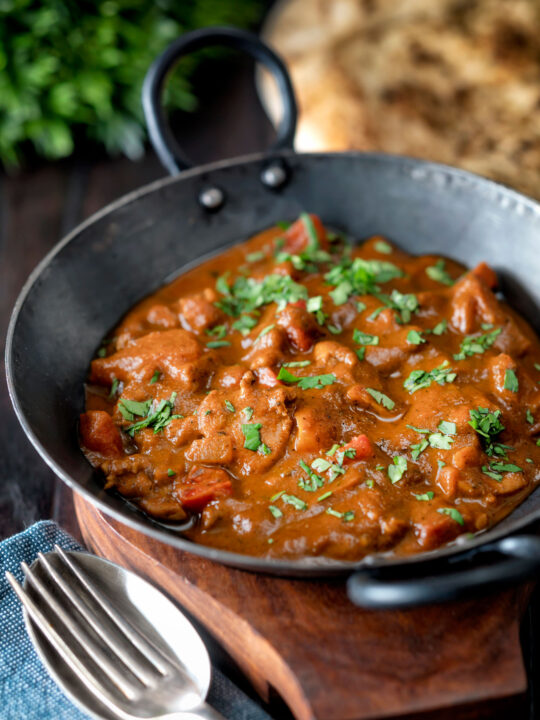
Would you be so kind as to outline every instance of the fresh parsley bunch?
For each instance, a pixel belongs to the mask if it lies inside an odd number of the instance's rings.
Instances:
[[[263,6],[262,0],[96,0],[0,0],[0,164],[16,167],[31,147],[38,155],[51,159],[70,156],[78,142],[89,141],[101,145],[110,153],[122,153],[136,159],[143,152],[145,136],[140,99],[142,81],[151,62],[172,41],[186,31],[208,25],[252,26],[259,19]],[[168,85],[168,103],[185,111],[193,109],[196,101],[190,90],[189,78],[198,60],[192,57],[185,59]]]

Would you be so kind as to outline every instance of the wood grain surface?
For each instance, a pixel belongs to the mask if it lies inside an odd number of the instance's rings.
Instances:
[[[80,496],[75,496],[75,508],[83,538],[91,551],[142,574],[161,587],[200,621],[232,656],[265,700],[273,687],[283,698],[299,720],[363,720],[411,715],[452,708],[453,718],[468,717],[473,705],[498,698],[514,699],[516,709],[521,705],[527,684],[519,640],[519,624],[530,591],[524,587],[469,601],[400,612],[375,612],[358,609],[348,601],[343,581],[312,581],[271,577],[230,568],[172,548],[103,515]]]

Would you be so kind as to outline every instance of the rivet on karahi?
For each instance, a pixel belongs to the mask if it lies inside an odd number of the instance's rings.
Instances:
[[[261,174],[261,180],[264,185],[270,188],[277,189],[285,183],[287,179],[287,174],[285,169],[282,165],[274,164],[266,167]]]
[[[201,191],[199,195],[199,203],[206,209],[210,211],[216,211],[223,205],[225,198],[224,192],[220,189],[216,187],[210,187]]]

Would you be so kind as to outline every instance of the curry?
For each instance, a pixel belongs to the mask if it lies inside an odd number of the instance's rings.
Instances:
[[[206,261],[142,301],[126,315],[92,360],[86,391],[87,406],[80,422],[81,446],[91,464],[103,471],[107,484],[151,516],[167,523],[190,523],[184,533],[195,542],[249,555],[288,559],[319,556],[356,561],[369,554],[390,551],[400,555],[432,550],[464,534],[484,531],[510,512],[535,488],[540,476],[540,344],[531,327],[496,295],[497,276],[485,262],[470,271],[450,260],[434,256],[412,257],[382,237],[372,237],[357,247],[325,228],[315,215],[302,214],[294,224],[275,227]]]

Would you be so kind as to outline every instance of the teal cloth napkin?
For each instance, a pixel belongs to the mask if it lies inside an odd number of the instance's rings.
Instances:
[[[5,571],[11,571],[20,582],[24,577],[19,565],[24,560],[28,565],[34,561],[39,551],[48,552],[57,544],[67,550],[83,550],[75,540],[52,521],[41,521],[19,534],[0,542],[0,720],[87,720],[88,716],[76,708],[48,675],[33,648],[24,626],[21,606],[5,577]],[[207,701],[229,720],[271,720],[270,716],[215,667],[213,669],[213,678]]]

